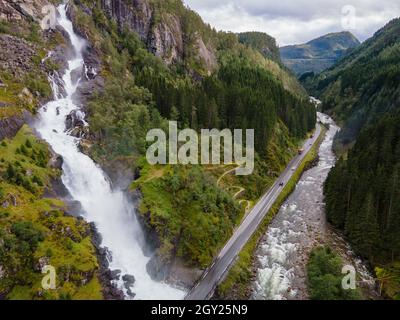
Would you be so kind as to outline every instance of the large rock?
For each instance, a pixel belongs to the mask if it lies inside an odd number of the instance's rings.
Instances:
[[[67,116],[65,121],[66,123],[66,129],[68,130],[72,129],[76,127],[83,127],[85,124],[84,119],[85,115],[82,111],[78,110],[74,110],[68,115]]]
[[[196,56],[200,61],[204,62],[205,67],[210,71],[214,70],[216,66],[216,61],[213,48],[207,43],[205,44],[200,35],[189,35],[184,33],[182,17],[166,12],[157,12],[153,8],[149,0],[135,0],[131,1],[115,0],[102,0],[103,9],[108,17],[115,20],[120,28],[126,27],[132,31],[136,32],[147,45],[148,49],[155,55],[161,58],[166,64],[170,64],[184,60],[185,50],[185,39],[194,36],[195,40],[194,48],[197,52]]]
[[[172,15],[167,14],[163,16],[162,22],[155,26],[151,33],[149,33],[147,41],[149,49],[153,54],[159,57],[168,64],[179,61],[183,59],[184,50],[183,43],[183,34],[180,22],[178,18]]]
[[[102,3],[104,10],[108,16],[114,18],[117,22],[119,26],[128,26],[132,30],[136,31],[142,39],[146,41],[149,35],[152,20],[153,12],[147,0],[132,0],[129,5],[127,1],[117,0],[103,0]]]
[[[13,138],[20,129],[24,124],[30,117],[27,111],[22,114],[6,118],[0,119],[0,141],[1,141],[6,138]]]
[[[45,0],[0,0],[0,20],[4,20],[12,22],[23,20],[30,20],[39,21],[43,18],[42,8],[50,3],[49,1]]]

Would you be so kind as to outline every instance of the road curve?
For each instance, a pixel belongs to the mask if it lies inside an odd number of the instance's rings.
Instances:
[[[264,195],[252,209],[236,230],[230,239],[209,268],[204,273],[201,279],[191,291],[185,297],[186,300],[206,300],[211,297],[215,289],[222,280],[224,276],[233,264],[242,249],[257,229],[270,209],[273,205],[292,176],[312,147],[317,141],[321,133],[321,127],[318,123],[313,138],[307,140],[304,144],[304,152],[291,160],[291,161],[274,184]]]

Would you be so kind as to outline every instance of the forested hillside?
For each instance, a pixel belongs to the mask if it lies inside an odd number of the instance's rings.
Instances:
[[[361,132],[354,147],[349,153],[347,161],[340,160],[337,165],[331,172],[326,182],[325,189],[328,220],[336,227],[343,230],[349,238],[357,252],[370,261],[377,269],[378,277],[389,278],[382,281],[389,296],[400,299],[400,269],[399,265],[400,255],[400,117],[398,113],[386,115],[376,124]]]
[[[262,53],[266,57],[276,62],[281,62],[279,49],[277,45],[276,40],[272,37],[265,33],[259,32],[244,32],[238,34],[239,42],[247,45],[256,49]]]
[[[129,178],[130,192],[139,195],[138,212],[161,262],[148,267],[156,271],[178,259],[191,268],[207,266],[230,235],[245,213],[274,180],[297,151],[298,144],[315,125],[315,110],[304,90],[293,76],[250,44],[242,44],[236,34],[216,31],[202,21],[198,14],[186,8],[180,0],[146,0],[124,1],[71,0],[67,11],[76,32],[87,41],[84,59],[86,68],[77,96],[90,126],[85,126],[71,113],[66,122],[71,135],[81,138],[79,148],[107,170],[111,178],[122,176],[125,183]],[[99,299],[110,293],[104,286],[96,250],[89,225],[77,218],[67,216],[68,208],[58,200],[48,200],[46,196],[58,197],[52,189],[53,180],[59,181],[61,162],[56,169],[49,166],[50,152],[46,144],[34,138],[26,124],[35,122],[38,108],[51,99],[52,91],[47,79],[48,74],[54,77],[64,72],[66,58],[69,53],[69,39],[61,29],[42,31],[39,25],[43,5],[60,1],[44,1],[37,2],[23,1],[17,5],[8,1],[0,2],[0,143],[0,203],[4,209],[0,210],[0,297]],[[151,128],[168,128],[168,120],[177,120],[180,128],[255,129],[256,164],[253,176],[239,177],[223,174],[236,166],[148,166],[144,157],[148,145],[144,139]],[[40,277],[39,261],[55,265],[62,285],[52,296],[42,296],[38,284]],[[69,285],[68,276],[74,277],[73,285]]]
[[[169,39],[182,39],[184,44],[183,54],[171,61],[149,51],[149,44],[156,36],[139,36],[134,25],[125,24],[122,16],[107,15],[99,1],[85,1],[85,11],[78,5],[71,11],[77,30],[88,38],[101,61],[102,69],[100,75],[104,78],[105,86],[89,100],[88,108],[92,139],[90,153],[102,163],[106,164],[116,160],[128,162],[132,166],[139,167],[141,177],[133,186],[141,190],[143,202],[140,208],[148,226],[159,234],[160,254],[166,263],[178,256],[194,266],[206,266],[220,247],[227,239],[249,203],[257,199],[272,182],[296,150],[298,140],[315,127],[315,110],[297,81],[274,62],[265,58],[260,52],[239,42],[237,34],[218,32],[203,23],[197,14],[184,7],[181,1],[141,1],[153,14],[157,14],[159,25],[154,25],[150,30],[169,28],[170,34]],[[257,155],[255,173],[248,177],[229,177],[218,184],[217,179],[230,167],[210,168],[194,168],[174,167],[150,168],[142,161],[131,161],[143,156],[146,147],[145,136],[148,129],[156,127],[166,128],[166,119],[177,120],[180,128],[254,128]],[[202,56],[206,49],[199,45],[200,40],[214,56],[216,62],[210,67]],[[170,20],[179,21],[181,28],[171,30]],[[197,38],[196,44],[190,44],[191,38]],[[241,188],[245,191],[234,197]],[[196,232],[200,225],[202,232]]]
[[[399,121],[400,49],[400,19],[392,21],[335,66],[315,78],[310,78],[305,81],[314,94],[322,98],[323,102],[322,106],[323,110],[330,113],[343,124],[344,128],[338,136],[337,152],[344,154],[330,174],[326,182],[325,191],[328,219],[335,226],[344,231],[359,254],[366,258],[373,266],[387,296],[399,299],[400,285],[399,261],[400,247],[400,201],[399,192],[400,132]],[[355,141],[355,146],[347,152],[349,148]],[[347,147],[342,150],[342,145]]]
[[[375,123],[386,112],[397,109],[400,96],[400,19],[395,19],[388,24],[337,64],[330,69],[317,76],[303,79],[305,85],[312,94],[320,98],[323,102],[323,111],[330,113],[343,124],[344,128],[339,136],[340,141],[345,145],[354,141],[360,129],[367,125]]]

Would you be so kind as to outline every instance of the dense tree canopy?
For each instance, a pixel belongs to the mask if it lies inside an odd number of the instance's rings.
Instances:
[[[331,172],[326,182],[325,190],[328,219],[337,227],[345,230],[346,234],[350,239],[359,253],[372,261],[377,260],[390,261],[400,257],[400,114],[387,115],[372,127],[365,130],[361,133],[355,146],[350,152],[348,161],[341,160]]]

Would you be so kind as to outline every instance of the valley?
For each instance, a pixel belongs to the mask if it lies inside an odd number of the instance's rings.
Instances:
[[[64,2],[56,0],[24,1],[0,0],[0,300],[208,300],[371,300],[399,298],[399,230],[400,225],[398,92],[399,82],[399,19],[393,20],[362,44],[351,32],[330,33],[304,44],[278,48],[276,39],[263,32],[229,32],[216,30],[180,0],[72,0]],[[185,150],[184,140],[174,144],[171,137],[186,128],[194,135],[213,130],[254,130],[254,145],[251,150],[251,174],[236,175],[240,162],[250,150],[235,147],[231,161],[211,165],[207,161],[195,164],[175,163],[172,153],[165,156],[166,164],[152,164],[147,153],[153,142],[147,138],[152,128],[167,132],[176,123],[175,131],[164,142],[165,150]],[[348,290],[343,287],[343,266],[356,268],[356,289]],[[50,266],[55,270],[55,286],[49,291],[42,286],[43,270]],[[42,30],[43,6],[55,9],[54,26]],[[223,144],[217,151],[221,159],[226,157],[227,141],[219,137]],[[246,135],[240,142],[249,146]]]

